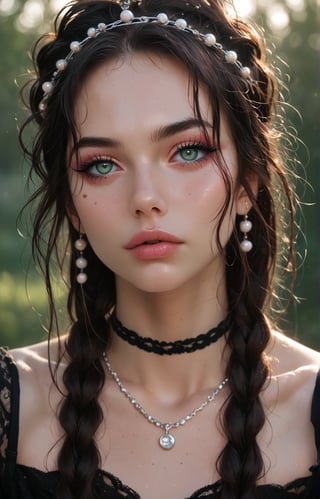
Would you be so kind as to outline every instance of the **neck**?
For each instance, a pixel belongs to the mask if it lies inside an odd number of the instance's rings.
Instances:
[[[213,291],[207,287],[206,293],[199,292],[199,288],[195,288],[191,292],[185,292],[145,293],[134,290],[126,283],[117,282],[117,315],[124,326],[135,331],[140,335],[163,341],[174,341],[199,335],[218,325],[227,315],[227,306],[226,293],[222,287]],[[127,343],[116,335],[112,335],[112,339],[109,351],[111,363],[124,380],[141,384],[147,389],[168,392],[168,386],[173,396],[184,396],[193,392],[209,389],[219,383],[224,376],[224,366],[223,353],[225,342],[223,337],[211,345],[201,350],[188,354],[161,356],[141,350]]]
[[[146,292],[139,290],[119,278],[116,283],[117,289],[117,315],[120,321],[127,327],[136,331],[142,336],[146,336],[163,341],[174,341],[204,333],[224,319],[228,312],[226,288],[224,279],[217,280],[215,285],[208,279],[198,283],[187,283],[179,289],[163,292]]]

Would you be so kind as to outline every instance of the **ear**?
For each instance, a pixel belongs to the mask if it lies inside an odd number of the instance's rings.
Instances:
[[[256,200],[258,193],[258,177],[255,175],[247,179],[247,185],[246,189],[243,185],[240,185],[236,196],[236,211],[238,215],[246,215],[250,210],[252,206],[252,194]],[[248,190],[250,190],[250,197],[248,194]]]

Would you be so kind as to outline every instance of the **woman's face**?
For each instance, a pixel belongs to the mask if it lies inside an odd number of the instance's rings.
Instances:
[[[226,199],[225,185],[216,162],[217,156],[216,145],[212,140],[212,117],[208,98],[204,90],[200,90],[199,98],[201,115],[207,125],[209,144],[194,113],[188,77],[185,68],[169,58],[145,54],[132,54],[123,59],[104,64],[91,72],[76,99],[75,116],[79,134],[77,145],[78,158],[74,155],[69,171],[72,197],[76,213],[73,217],[75,227],[85,233],[95,253],[104,264],[115,273],[116,283],[131,286],[145,292],[169,291],[190,283],[194,285],[206,279],[216,279],[224,270],[224,258],[218,250],[215,239],[219,212]],[[234,182],[237,170],[235,149],[226,123],[222,116],[220,142],[221,152]],[[222,248],[226,245],[232,231],[236,212],[243,213],[244,207],[243,196],[238,193],[223,222],[220,234]]]

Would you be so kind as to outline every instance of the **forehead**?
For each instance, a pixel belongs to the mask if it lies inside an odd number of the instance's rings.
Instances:
[[[165,56],[146,53],[134,53],[102,64],[89,73],[80,89],[75,102],[75,119],[82,135],[89,128],[93,132],[102,126],[98,122],[104,119],[109,129],[111,126],[115,132],[122,129],[123,127],[136,129],[182,119],[194,116],[193,85],[187,70],[180,62]],[[198,97],[202,119],[212,122],[210,105],[206,90],[200,86]]]

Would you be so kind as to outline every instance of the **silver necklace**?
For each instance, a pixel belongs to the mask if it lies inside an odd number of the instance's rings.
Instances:
[[[172,449],[175,444],[175,437],[169,432],[172,430],[184,425],[212,402],[228,382],[228,378],[225,378],[211,394],[196,408],[195,408],[184,417],[173,423],[164,423],[149,414],[133,396],[122,383],[116,371],[112,368],[107,355],[104,351],[103,356],[107,369],[118,386],[120,390],[136,409],[146,418],[148,422],[165,431],[165,433],[160,436],[159,441],[161,448],[168,450]]]

